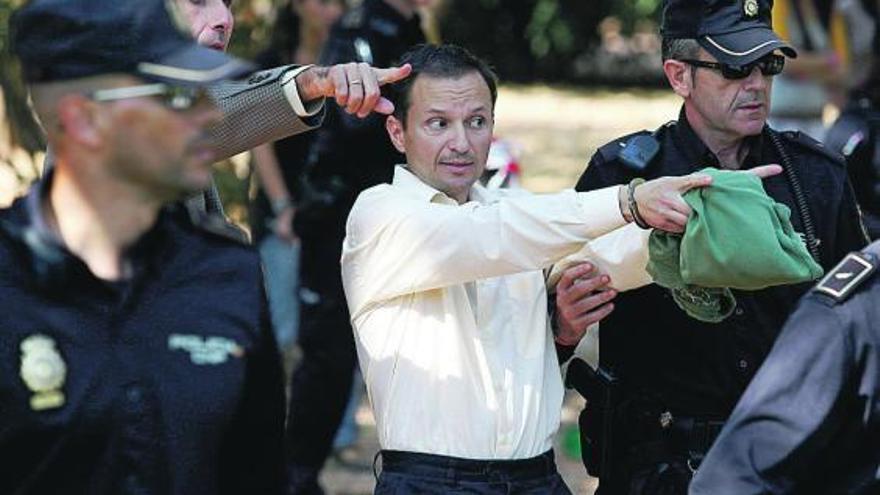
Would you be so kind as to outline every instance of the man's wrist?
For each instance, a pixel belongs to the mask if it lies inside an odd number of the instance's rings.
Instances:
[[[282,88],[284,92],[285,96],[297,115],[302,118],[314,116],[320,111],[323,104],[323,99],[321,95],[312,94],[311,88],[315,86],[311,81],[313,81],[315,69],[312,64],[293,68],[284,73],[281,80]]]
[[[624,219],[628,223],[632,223],[634,220],[629,207],[628,196],[628,187],[624,185],[620,185],[618,192],[618,204],[620,212]]]

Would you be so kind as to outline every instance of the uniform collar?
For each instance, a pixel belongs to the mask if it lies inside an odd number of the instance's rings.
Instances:
[[[673,131],[673,136],[679,149],[689,163],[692,170],[698,170],[707,167],[719,167],[719,162],[716,156],[705,144],[690,125],[682,105],[677,123]],[[748,151],[742,168],[747,169],[761,164],[761,151],[763,147],[763,137],[767,130],[766,123],[764,128],[760,134],[747,137],[745,141]]]
[[[48,196],[53,177],[53,169],[49,169],[43,177],[31,188],[24,201],[25,212],[28,235],[35,236],[38,240],[38,244],[46,248],[57,257],[56,262],[82,265],[86,272],[90,273],[82,260],[70,251],[58,234],[49,224],[44,200]],[[156,223],[148,230],[133,244],[126,251],[123,256],[132,265],[132,276],[136,277],[145,272],[149,272],[158,267],[161,257],[165,255],[164,251],[159,247],[168,240],[168,224],[173,221],[172,217],[179,214],[179,206],[173,205],[160,210]]]
[[[64,244],[62,239],[58,235],[49,225],[44,207],[44,200],[47,198],[54,173],[54,169],[49,169],[43,177],[39,179],[26,196],[25,201],[25,211],[27,219],[27,223],[36,235],[37,235],[45,242],[51,243],[54,247],[63,248]]]
[[[421,180],[404,165],[397,165],[394,170],[393,185],[413,195],[426,202],[440,203],[454,205],[458,205],[458,202],[444,193],[430,186]],[[488,190],[478,183],[475,183],[472,187],[469,193],[469,202],[488,203],[491,199],[491,195]]]

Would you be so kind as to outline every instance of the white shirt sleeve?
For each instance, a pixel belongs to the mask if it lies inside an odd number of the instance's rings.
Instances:
[[[647,247],[651,231],[642,229],[633,223],[613,231],[586,244],[577,252],[566,257],[554,265],[547,280],[547,289],[553,292],[564,271],[568,268],[586,261],[593,263],[601,273],[608,275],[612,279],[609,286],[621,292],[642,287],[654,282],[646,270],[649,255]]]
[[[281,82],[285,96],[297,115],[302,118],[314,116],[322,109],[324,101],[323,97],[308,103],[308,107],[303,103],[299,94],[295,78],[304,71],[310,69],[314,65],[305,65],[290,70],[283,75]]]
[[[524,195],[506,198],[485,204],[472,202],[462,205],[432,202],[387,186],[380,186],[361,193],[349,217],[342,259],[343,279],[352,316],[371,303],[421,291],[426,291],[477,280],[544,268],[582,247],[584,243],[625,225],[618,204],[618,186],[581,193],[570,191],[548,195]]]

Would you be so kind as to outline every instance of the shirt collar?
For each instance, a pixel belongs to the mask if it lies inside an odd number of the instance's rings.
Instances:
[[[74,259],[78,263],[84,263],[70,251],[55,229],[50,226],[44,206],[53,178],[54,168],[47,170],[46,174],[37,181],[25,198],[25,210],[29,227],[35,235],[39,237],[41,243],[45,243],[52,246],[54,252],[67,258],[69,264]],[[136,275],[144,272],[146,267],[156,268],[159,260],[165,253],[158,247],[167,240],[167,225],[180,206],[171,205],[160,210],[156,223],[149,229],[131,246],[126,251],[124,256],[131,263]]]
[[[33,230],[45,242],[49,242],[53,245],[59,247],[64,247],[64,243],[53,229],[49,226],[44,208],[44,200],[48,195],[50,185],[52,181],[54,169],[48,169],[45,175],[32,187],[25,200],[25,206],[28,223]]]
[[[674,138],[679,149],[685,156],[688,162],[696,169],[701,169],[705,167],[720,167],[717,157],[705,144],[689,124],[683,105],[679,114],[678,122],[674,129]],[[745,140],[748,151],[743,164],[744,170],[761,164],[761,151],[763,147],[763,137],[767,129],[766,123],[761,133],[755,136],[749,136]]]
[[[396,165],[392,184],[418,197],[426,202],[432,202],[452,204],[458,205],[458,202],[444,193],[432,187],[424,182],[414,174],[404,165]],[[488,203],[491,199],[491,195],[487,189],[477,182],[472,187],[469,194],[469,201],[481,203]]]

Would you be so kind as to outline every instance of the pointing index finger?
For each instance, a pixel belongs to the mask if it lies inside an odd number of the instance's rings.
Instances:
[[[378,68],[373,68],[380,86],[381,85],[397,82],[404,79],[409,76],[412,71],[412,67],[409,63],[402,66],[382,69]]]

